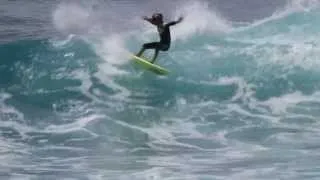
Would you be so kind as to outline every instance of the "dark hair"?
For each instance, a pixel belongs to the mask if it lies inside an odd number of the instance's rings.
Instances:
[[[163,18],[163,15],[160,13],[155,13],[152,15],[152,19],[160,19],[162,22]]]

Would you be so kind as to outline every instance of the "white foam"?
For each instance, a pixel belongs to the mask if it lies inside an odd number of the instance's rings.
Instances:
[[[9,114],[14,115],[16,120],[22,121],[24,119],[24,115],[20,112],[15,109],[14,107],[6,105],[5,102],[5,100],[9,99],[10,97],[11,99],[11,95],[7,93],[1,93],[0,96],[0,113],[3,114]],[[4,120],[7,121],[7,119]]]
[[[320,50],[319,46],[320,42],[318,39],[319,34],[318,31],[314,30],[314,21],[297,22],[296,24],[292,23],[289,24],[284,28],[278,25],[275,21],[279,20],[282,24],[286,22],[286,18],[293,14],[298,13],[301,17],[305,15],[307,20],[310,16],[315,19],[312,14],[316,12],[308,12],[319,7],[319,0],[291,0],[283,7],[277,11],[271,16],[255,22],[243,28],[238,28],[234,30],[236,37],[228,40],[237,41],[241,43],[245,43],[243,50],[244,53],[253,57],[257,64],[266,68],[271,67],[270,64],[282,65],[285,69],[290,69],[297,66],[309,70],[316,70],[320,68],[319,58]],[[237,31],[244,31],[245,33],[238,37]],[[253,29],[253,33],[247,33],[247,31]],[[255,29],[254,28],[261,26],[261,28]],[[252,44],[249,47],[248,44]]]
[[[290,2],[289,0],[284,9],[284,10],[288,12],[298,12],[309,11],[313,9],[318,8],[320,4],[319,5],[319,0],[291,0]],[[280,12],[282,11],[281,9]]]
[[[74,3],[68,2],[70,3],[60,3],[57,7],[53,14],[53,22],[56,28],[62,32],[69,34],[67,40],[62,42],[57,43],[53,44],[60,47],[70,40],[74,36],[71,34],[77,34],[85,41],[90,44],[98,56],[106,62],[100,66],[100,70],[106,74],[110,76],[117,75],[121,75],[126,72],[119,69],[118,65],[122,65],[128,62],[130,57],[125,43],[126,41],[126,35],[122,29],[117,28],[117,22],[110,21],[110,18],[108,18],[108,23],[104,23],[105,19],[101,19],[99,12],[96,12],[89,7],[87,7],[83,4]],[[110,10],[108,7],[106,11]]]
[[[320,96],[320,92],[315,92],[314,94],[307,96],[309,95],[303,95],[301,92],[297,91],[295,92],[290,94],[286,94],[282,96],[278,97],[273,97],[263,102],[258,103],[261,105],[266,105],[271,108],[273,114],[280,114],[285,113],[288,108],[293,106],[299,103],[304,102],[320,102],[319,100]]]
[[[6,117],[6,119],[1,119],[0,120],[2,120],[1,125],[1,127],[10,127],[16,129],[23,137],[25,134],[26,133],[32,131],[32,127],[25,125],[24,118],[24,114],[22,113],[12,106],[7,105],[5,102],[5,100],[10,98],[11,96],[10,94],[6,93],[1,93],[0,96],[0,112],[1,116]]]
[[[273,64],[277,67],[280,67],[287,72],[291,69],[295,67],[300,67],[307,70],[312,70],[317,71],[320,66],[320,62],[316,59],[319,59],[320,55],[320,41],[316,39],[314,35],[306,36],[303,37],[299,35],[295,36],[294,32],[293,34],[279,34],[267,35],[261,38],[239,38],[242,40],[234,40],[243,43],[250,43],[250,46],[246,45],[238,53],[243,53],[253,58],[254,63],[256,63],[260,70],[262,68],[267,69],[274,68]],[[227,50],[225,54],[231,51],[232,50]]]
[[[86,130],[86,128],[87,124],[93,121],[98,120],[105,117],[106,116],[95,114],[94,115],[90,115],[85,117],[82,117],[73,122],[68,124],[58,125],[51,125],[47,126],[44,130],[42,130],[43,132],[56,133],[65,133],[74,131],[83,130],[94,136],[98,136],[96,134],[90,131]]]
[[[64,32],[86,32],[91,25],[90,13],[88,10],[81,6],[75,3],[60,3],[56,9],[53,14],[53,22],[56,28],[61,31]]]
[[[211,33],[222,33],[230,31],[231,27],[229,23],[220,16],[217,11],[214,11],[212,7],[209,7],[209,3],[204,1],[187,1],[180,5],[176,10],[174,14],[174,18],[178,20],[178,17],[183,16],[184,17],[184,21],[178,25],[172,28],[173,39],[185,39],[191,36],[196,34]]]
[[[196,83],[200,84],[219,85],[237,85],[237,89],[236,94],[231,98],[231,102],[232,101],[242,100],[245,103],[251,103],[255,102],[254,96],[255,94],[255,87],[257,87],[253,84],[247,83],[245,79],[241,77],[235,76],[231,77],[220,77],[219,79],[211,81],[201,81]]]
[[[232,101],[237,101],[235,100],[242,99],[243,101],[247,101],[247,100],[252,98],[255,93],[254,89],[254,85],[252,84],[248,84],[243,78],[239,77],[223,77],[218,79],[218,84],[223,85],[229,85],[234,84],[238,85],[238,88],[236,94],[232,97]]]
[[[287,49],[277,47],[271,48],[264,48],[265,50],[265,54],[259,58],[257,62],[260,64],[264,64],[262,59],[269,59],[268,63],[280,64],[285,65],[287,69],[295,66],[298,66],[308,70],[314,70],[319,68],[320,67],[320,63],[317,59],[319,58],[320,48],[318,47],[314,47],[313,45],[302,43],[296,42],[291,44]]]
[[[246,30],[259,26],[263,24],[287,17],[289,15],[296,12],[304,12],[309,11],[313,9],[318,8],[319,4],[319,1],[317,0],[293,0],[289,1],[286,2],[288,2],[285,6],[280,8],[274,12],[271,16],[263,19],[257,20],[247,26],[234,29],[233,30],[234,32]]]
[[[75,36],[72,34],[71,34],[67,36],[68,37],[62,40],[61,40],[53,39],[55,40],[50,40],[51,44],[56,48],[62,48],[66,45],[70,43],[74,38]]]
[[[113,33],[113,34],[103,37],[98,41],[100,42],[93,42],[93,46],[95,51],[97,55],[104,60],[104,63],[100,64],[99,69],[104,74],[110,77],[114,76],[127,74],[128,73],[124,70],[120,69],[120,66],[124,65],[130,61],[130,54],[126,48],[125,42],[126,40],[126,36],[121,34]]]

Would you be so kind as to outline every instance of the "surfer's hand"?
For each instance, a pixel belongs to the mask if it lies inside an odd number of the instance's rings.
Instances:
[[[176,21],[180,23],[184,18],[181,16],[178,20],[179,21]]]
[[[148,17],[147,16],[143,16],[142,19],[144,20],[148,20]]]

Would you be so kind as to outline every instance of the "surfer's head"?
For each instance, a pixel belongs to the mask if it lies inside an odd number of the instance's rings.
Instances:
[[[156,23],[157,24],[162,24],[163,22],[163,15],[160,13],[154,13],[152,16],[152,21]]]

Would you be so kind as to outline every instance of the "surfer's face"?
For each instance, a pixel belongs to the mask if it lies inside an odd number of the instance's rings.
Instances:
[[[152,21],[157,25],[159,25],[163,23],[162,16],[161,14],[154,14],[152,17]]]
[[[162,21],[160,20],[155,20],[155,24],[157,25],[161,25],[162,23]]]

